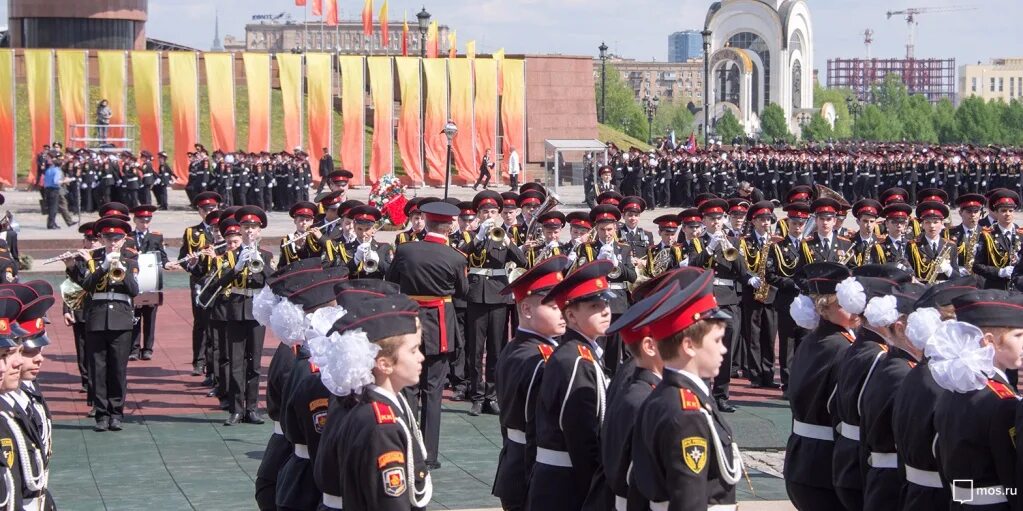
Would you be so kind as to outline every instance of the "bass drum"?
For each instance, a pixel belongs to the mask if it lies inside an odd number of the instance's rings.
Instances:
[[[148,252],[139,254],[138,259],[139,272],[137,276],[140,295],[134,299],[135,306],[150,306],[162,304],[162,266],[159,252]]]

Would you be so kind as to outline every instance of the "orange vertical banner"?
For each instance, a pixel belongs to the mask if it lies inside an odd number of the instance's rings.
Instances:
[[[453,178],[453,182],[474,182],[478,176],[477,168],[474,164],[475,160],[473,96],[472,63],[469,59],[448,59],[448,69],[450,88],[450,118],[458,128],[458,133],[453,140],[453,156],[457,179]]]
[[[445,178],[446,152],[447,143],[446,137],[442,132],[447,120],[447,111],[448,89],[446,65],[448,59],[424,59],[423,64],[426,81],[426,107],[425,132],[427,179],[435,183],[443,183]]]
[[[437,58],[439,53],[439,29],[436,21],[432,21],[428,28],[426,40],[426,58]]]
[[[341,75],[341,98],[343,119],[340,157],[344,169],[351,171],[355,176],[355,184],[366,184],[365,173],[365,156],[364,152],[365,142],[365,75],[364,70],[365,64],[363,56],[338,56]]]
[[[16,119],[14,55],[14,50],[8,49],[0,49],[0,182],[5,186],[13,186],[16,182]]]
[[[497,83],[497,63],[492,59],[475,59],[474,63],[475,71],[475,99],[474,103],[476,151],[475,152],[474,169],[478,169],[484,153],[487,149],[491,149],[492,161],[496,161],[497,145],[497,110],[498,106]]]
[[[53,95],[54,67],[53,50],[33,49],[24,51],[24,55],[26,67],[26,80],[28,96],[28,103],[32,137],[31,142],[31,154],[37,154],[43,146],[52,142],[54,133],[53,126]]]
[[[198,94],[198,73],[196,52],[168,52],[168,63],[171,99],[171,114],[174,139],[174,159],[173,163],[174,171],[178,181],[182,183],[187,182],[188,172],[188,159],[187,154],[198,141],[198,117],[199,113]]]
[[[160,53],[152,51],[133,51],[131,55],[132,73],[136,111],[139,125],[140,149],[147,150],[155,156],[162,149],[162,110],[160,68],[161,61]]]
[[[394,160],[393,147],[394,143],[393,128],[394,93],[392,65],[391,57],[368,57],[367,62],[369,71],[371,95],[374,113],[372,149],[369,170],[369,183],[375,183],[383,176],[394,172]]]
[[[78,133],[74,133],[73,125],[80,125],[89,123],[87,111],[88,95],[87,68],[87,52],[82,50],[58,50],[56,54],[58,87],[61,107],[64,121],[64,146],[69,149],[73,147],[84,147],[85,144],[72,145],[71,137],[89,137],[89,130],[82,128]]]
[[[327,148],[329,152],[333,153],[331,144],[332,136],[332,78],[333,74],[331,54],[323,53],[307,53],[306,58],[307,108],[309,141],[308,154],[313,155],[321,155],[322,148]],[[310,159],[314,179],[319,179],[319,156],[315,156]]]
[[[127,101],[127,66],[126,51],[98,51],[99,83],[100,99],[107,99],[112,115],[109,121],[110,125],[127,125],[126,105]],[[110,128],[107,132],[107,139],[118,139],[127,137],[124,128]],[[115,147],[128,147],[128,141],[122,140],[110,140]]]
[[[210,118],[210,129],[213,149],[228,152],[234,152],[236,143],[235,116],[234,56],[230,53],[205,53],[203,57],[205,66]]]
[[[283,107],[283,115],[286,150],[291,151],[295,148],[302,146],[302,75],[301,71],[302,65],[302,55],[280,52],[275,55],[277,60]]]
[[[248,121],[249,125],[247,150],[251,152],[270,151],[271,66],[270,53],[244,53],[243,58],[248,94],[249,117]]]
[[[326,12],[324,21],[327,26],[337,26],[339,23],[338,0],[326,0],[327,2],[325,12]]]
[[[423,168],[421,158],[420,142],[421,88],[420,57],[399,57],[395,60],[400,87],[401,101],[398,123],[398,145],[403,168],[406,174],[413,184],[423,182]]]
[[[509,154],[510,147],[515,147],[518,151],[522,162],[525,163],[526,150],[524,146],[525,134],[524,126],[525,112],[525,60],[503,60],[503,89],[501,107],[504,141],[503,154]],[[520,177],[520,184],[528,181],[524,164]]]

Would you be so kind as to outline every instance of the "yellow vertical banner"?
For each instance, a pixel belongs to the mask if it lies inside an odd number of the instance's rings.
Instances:
[[[503,89],[501,99],[501,110],[504,140],[503,154],[510,154],[510,148],[513,147],[517,149],[523,163],[527,152],[524,146],[525,134],[524,128],[525,120],[525,60],[514,60],[504,60],[501,64],[503,71]],[[527,178],[524,164],[520,174],[520,183],[528,182]]]
[[[413,184],[423,182],[423,172],[420,142],[421,91],[420,58],[416,57],[397,57],[395,61],[400,87],[401,100],[397,133],[399,151],[402,162],[402,166],[406,174]]]
[[[0,49],[0,182],[5,186],[13,186],[16,182],[16,120],[14,50],[8,49]]]
[[[99,91],[101,99],[106,99],[112,114],[109,121],[109,125],[127,125],[126,103],[127,99],[126,73],[127,75],[126,56],[125,51],[98,51],[99,77]],[[122,139],[126,136],[124,128],[108,128],[106,138],[111,139]],[[126,141],[120,140],[110,140],[115,147],[127,147]]]
[[[196,52],[168,52],[168,59],[171,99],[171,113],[174,138],[174,172],[178,181],[182,183],[187,182],[188,172],[188,160],[187,153],[192,150],[192,145],[198,141],[198,73]]]
[[[360,56],[338,56],[341,75],[342,128],[340,156],[343,168],[352,172],[355,176],[355,184],[366,184],[364,173],[365,165],[364,145],[365,141],[365,89],[364,58]]]
[[[442,132],[447,120],[447,103],[448,91],[446,66],[447,59],[428,58],[422,61],[426,83],[426,111],[424,135],[426,148],[426,173],[428,182],[435,183],[443,183],[445,179],[446,151],[446,137]]]
[[[161,56],[159,52],[151,51],[132,51],[131,55],[132,75],[136,112],[139,128],[140,149],[146,150],[155,155],[162,150],[162,99],[160,74]]]
[[[281,89],[286,150],[291,151],[295,148],[302,146],[302,93],[302,55],[281,52],[276,54]]]
[[[249,122],[247,151],[252,152],[270,151],[271,81],[271,66],[270,53],[243,53],[243,60],[248,94]]]
[[[227,152],[234,152],[236,140],[235,115],[234,54],[228,53],[204,53],[204,59],[209,103],[211,139],[214,151],[218,149]]]
[[[45,49],[24,50],[24,56],[26,67],[26,80],[28,96],[28,105],[32,137],[31,154],[35,154],[41,150],[43,145],[53,142],[53,87],[54,73],[53,50]]]
[[[82,128],[75,134],[73,126],[89,123],[87,109],[88,97],[87,72],[87,52],[83,50],[58,50],[56,54],[58,87],[61,107],[64,121],[64,144],[66,148],[83,147],[87,144],[74,144],[70,139],[77,137],[83,138],[89,136],[89,130]]]
[[[333,76],[332,55],[325,53],[306,53],[307,110],[309,141],[308,153],[312,156],[310,162],[315,180],[320,178],[319,167],[319,157],[324,147],[333,154],[331,141],[332,135],[332,95],[333,89],[332,80]]]
[[[475,121],[475,132],[476,146],[474,168],[478,169],[484,153],[488,147],[492,152],[492,161],[496,161],[495,153],[497,152],[497,113],[498,104],[497,85],[497,62],[492,59],[475,59],[474,63],[475,69],[475,99],[474,103]]]
[[[478,176],[478,167],[474,166],[475,158],[474,150],[475,146],[473,102],[474,97],[471,59],[448,59],[448,71],[450,83],[450,117],[459,130],[453,141],[453,157],[458,179],[453,177],[453,181],[474,182]]]
[[[394,106],[394,87],[391,57],[371,57],[367,58],[370,80],[370,88],[374,114],[372,147],[369,171],[369,183],[377,182],[384,175],[393,173],[394,165],[393,145],[394,141]]]

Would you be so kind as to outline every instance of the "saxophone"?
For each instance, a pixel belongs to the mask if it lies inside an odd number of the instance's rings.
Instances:
[[[771,287],[766,280],[766,270],[769,251],[774,244],[774,241],[766,241],[760,251],[757,276],[762,284],[754,291],[753,298],[757,301],[763,303],[767,301]]]
[[[973,266],[975,259],[977,244],[979,240],[979,236],[982,230],[981,226],[976,226],[971,234],[966,240],[964,246],[964,265],[963,265],[967,272],[973,273]]]
[[[929,285],[936,283],[938,273],[940,267],[950,260],[953,245],[946,242],[938,256],[931,262],[931,265],[923,281]]]

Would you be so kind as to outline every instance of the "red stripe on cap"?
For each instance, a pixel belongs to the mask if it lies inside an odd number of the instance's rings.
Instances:
[[[940,196],[936,195],[928,195],[918,200],[921,202],[929,201],[933,201],[941,203],[944,203],[944,199]]]
[[[514,199],[505,199],[503,202],[504,207],[508,207],[513,208],[517,207],[517,201]]]
[[[995,199],[994,206],[996,207],[1005,204],[1016,205],[1016,201],[1013,198],[1009,197],[1003,197],[996,200]]]
[[[126,231],[120,227],[112,226],[103,228],[101,232],[104,234],[126,234]]]
[[[444,223],[445,222],[451,222],[454,218],[451,216],[428,213],[424,213],[425,218],[429,221]]]
[[[887,197],[884,202],[886,203],[890,202],[894,200],[902,201],[904,202],[906,197],[900,194],[894,194]]]
[[[710,207],[703,211],[703,213],[707,214],[724,213],[724,212],[723,208],[717,207]]]
[[[729,210],[731,212],[736,211],[740,211],[744,212],[749,211],[747,207],[743,205],[734,205],[736,206],[732,206]]]
[[[857,212],[858,215],[867,214],[877,216],[878,212],[877,209],[871,206],[865,206],[860,208]]]
[[[476,211],[471,209],[462,209],[460,212],[460,216],[474,216],[476,215]]]
[[[534,197],[530,197],[523,200],[522,203],[523,206],[527,205],[540,204],[541,202],[540,200]]]
[[[755,211],[752,215],[753,218],[763,215],[767,215],[772,214],[772,210],[768,208],[762,208],[760,209]]]
[[[307,216],[311,217],[315,216],[315,214],[313,210],[309,208],[300,208],[296,210],[295,209],[294,215],[297,216]]]
[[[680,332],[694,324],[702,318],[704,314],[718,307],[717,301],[712,293],[708,293],[699,299],[690,304],[680,311],[673,314],[669,314],[660,320],[654,322],[649,325],[649,336],[655,339],[665,339],[676,333]]]
[[[478,209],[488,206],[497,206],[497,201],[491,198],[484,198],[479,201],[479,204],[477,208]]]
[[[818,213],[836,213],[836,209],[835,208],[831,206],[824,205],[816,208],[814,209]]]
[[[676,228],[678,227],[678,223],[674,221],[667,221],[657,224],[661,228]]]
[[[517,301],[521,301],[539,290],[551,288],[563,280],[563,276],[561,272],[551,272],[531,282],[527,285],[519,286],[513,289],[513,293]]]
[[[576,227],[583,228],[587,229],[592,228],[592,224],[589,222],[584,220],[578,219],[570,222],[571,225]]]
[[[602,276],[597,278],[584,281],[575,287],[563,294],[557,297],[556,300],[560,308],[564,309],[568,304],[576,299],[591,295],[609,289],[609,285],[606,277]]]
[[[617,221],[617,216],[612,213],[606,212],[604,213],[598,213],[595,219],[598,222],[607,220],[612,221]]]
[[[617,206],[621,203],[620,202],[619,200],[612,197],[609,197],[604,199],[604,200],[599,203],[602,205],[612,205]]]
[[[261,220],[259,216],[252,214],[243,215],[239,221],[239,223],[261,223]]]
[[[240,234],[241,230],[241,229],[240,225],[230,225],[225,228],[225,235],[228,234]]]
[[[796,211],[791,211],[787,213],[788,217],[791,218],[801,219],[805,219],[809,218],[809,213],[804,211],[798,210],[794,210]]]
[[[906,218],[909,216],[908,212],[902,211],[894,211],[886,215],[887,218]]]
[[[94,232],[92,229],[88,229],[83,232],[83,235],[89,237],[94,236]]]
[[[26,331],[28,335],[36,334],[44,331],[44,326],[45,324],[43,318],[39,318],[18,323],[20,327]],[[9,325],[8,328],[9,331]]]
[[[691,216],[689,217],[685,217],[682,219],[684,223],[688,224],[689,223],[702,223],[702,218],[698,216]]]
[[[330,180],[336,183],[346,183],[350,180],[346,177],[342,176],[337,176],[333,178]]]
[[[932,215],[937,216],[944,218],[944,214],[941,210],[933,209],[929,209],[921,212],[919,216],[921,218],[927,217]]]
[[[136,218],[137,217],[144,218],[152,218],[153,216],[153,211],[143,210],[135,213]]]
[[[800,200],[802,199],[806,199],[810,197],[810,194],[802,192],[798,192],[800,193],[796,193],[789,196],[790,201]]]
[[[981,203],[977,201],[968,201],[961,203],[958,207],[963,208],[978,207],[976,208],[982,207],[982,203]]]
[[[552,219],[545,220],[543,223],[544,226],[553,227],[560,227],[564,224],[563,223],[560,219],[556,218],[550,218]]]
[[[359,220],[368,221],[372,222],[376,220],[375,216],[372,215],[367,213],[363,213],[365,214],[361,214],[355,215],[354,220]]]

